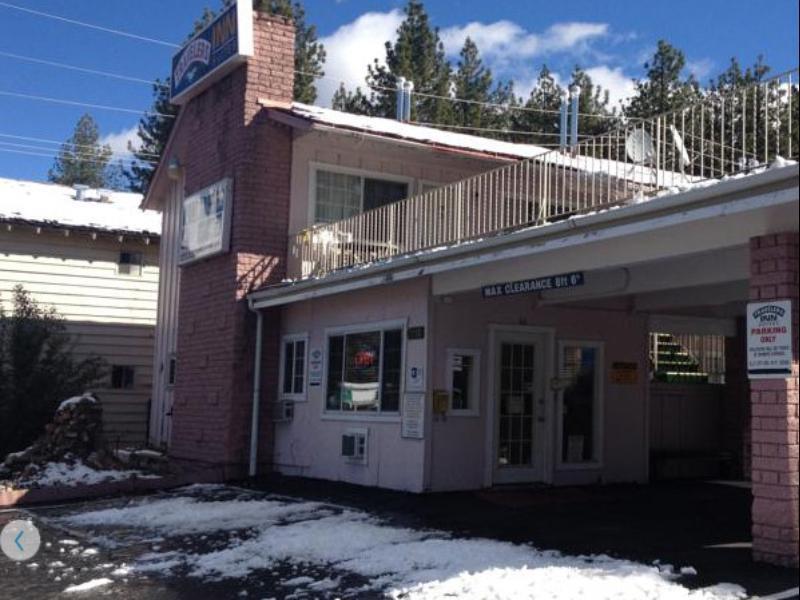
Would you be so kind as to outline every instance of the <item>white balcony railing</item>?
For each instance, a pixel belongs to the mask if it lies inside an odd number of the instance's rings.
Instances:
[[[795,158],[798,154],[798,69],[740,89],[707,92],[702,100],[676,111],[626,125],[584,141],[565,152],[554,150],[335,222],[318,225],[297,233],[290,241],[290,276],[304,278],[386,259],[556,221],[572,216],[634,201],[639,202],[669,190],[740,173],[747,173],[771,163],[776,157]]]

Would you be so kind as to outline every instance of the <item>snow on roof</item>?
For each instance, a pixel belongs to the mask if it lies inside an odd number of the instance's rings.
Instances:
[[[547,164],[560,166],[650,185],[657,176],[659,182],[690,181],[694,178],[661,169],[654,175],[654,168],[625,162],[581,155],[575,156],[537,145],[515,143],[402,122],[392,119],[352,114],[331,109],[293,102],[289,111],[293,116],[308,120],[316,124],[337,128],[366,132],[381,136],[407,140],[464,151],[469,151],[521,160],[546,156]]]
[[[391,136],[433,145],[440,145],[454,148],[521,159],[528,158],[547,152],[547,148],[534,145],[514,143],[401,122],[393,119],[352,114],[331,109],[294,102],[290,110],[293,115],[324,125],[363,131],[385,136]]]
[[[98,189],[88,189],[84,192],[86,200],[76,200],[76,191],[72,187],[55,184],[0,178],[0,221],[22,222],[41,225],[74,228],[81,228],[118,233],[146,233],[159,236],[161,228],[161,215],[157,211],[139,209],[143,197],[139,194]]]

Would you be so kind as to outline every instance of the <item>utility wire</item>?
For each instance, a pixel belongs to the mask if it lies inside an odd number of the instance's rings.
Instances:
[[[53,140],[51,139],[0,133],[0,138],[6,138],[26,141],[30,141],[51,144],[55,144],[59,146],[65,145],[65,144],[71,147],[79,147],[94,148],[94,146],[83,144],[77,144],[70,142]],[[134,153],[138,156],[140,154],[148,157],[157,159],[161,157],[159,154],[141,151],[137,151]],[[0,143],[11,143],[9,142],[4,142],[0,139]],[[135,154],[132,152],[126,152],[129,154]]]
[[[119,30],[67,18],[52,14],[23,7],[6,2],[0,0],[0,7],[4,7],[93,29],[134,39],[163,45],[174,48],[180,48],[181,45],[170,42]],[[561,114],[559,110],[546,109],[487,102],[455,97],[438,95],[422,92],[414,91],[413,95],[421,97],[437,99],[458,103],[463,103],[512,110],[556,115]],[[351,84],[362,85],[358,82],[316,74],[295,69],[294,73],[318,79],[323,79],[342,83],[346,81]],[[598,113],[579,113],[579,116],[612,119],[618,118],[618,116]],[[372,89],[391,92],[396,92],[394,88],[365,82],[364,85]],[[51,63],[51,66],[57,66],[79,70],[93,71],[69,65]],[[118,76],[114,74],[107,75],[123,78],[128,76]],[[33,59],[37,62],[46,62]],[[22,61],[27,59],[19,57]]]
[[[49,13],[48,13],[9,3],[0,1],[0,7],[11,9],[63,22],[88,28],[133,39],[143,41],[175,48],[180,48],[179,44],[153,38],[102,26],[84,22]]]
[[[87,68],[74,65],[30,57],[7,52],[0,50],[0,56],[38,64],[65,69],[127,81],[146,84],[152,86],[154,85],[166,89],[170,87],[166,84],[158,84],[153,81],[145,79],[104,71]]]
[[[175,116],[155,111],[130,109],[128,108],[82,102],[35,95],[11,92],[0,90],[0,96],[3,96],[42,101],[47,102],[105,110],[121,112],[138,115],[147,114],[158,116],[164,118],[175,118]]]
[[[32,145],[16,144],[5,142],[0,142],[0,151],[28,155],[54,158],[60,155],[60,149],[52,149],[34,146]],[[130,165],[145,163],[154,165],[158,162],[147,160],[140,160],[129,158],[116,157],[112,154],[108,161],[109,164],[115,164],[119,162]],[[98,159],[96,154],[81,152],[74,152],[70,154],[80,159]],[[4,145],[11,146],[11,148],[1,147]]]

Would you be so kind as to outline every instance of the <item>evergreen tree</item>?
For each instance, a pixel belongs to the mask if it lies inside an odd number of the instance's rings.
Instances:
[[[672,111],[699,99],[700,95],[699,84],[692,75],[685,79],[682,75],[685,65],[684,53],[664,40],[660,40],[652,59],[645,64],[646,78],[636,83],[636,93],[625,110],[625,114],[630,117],[646,118]]]
[[[553,144],[558,142],[558,136],[560,132],[560,116],[561,96],[564,91],[562,87],[558,85],[552,73],[544,64],[539,73],[536,83],[524,105],[529,111],[519,111],[515,112],[513,129],[521,131],[531,132],[535,134],[530,136],[519,136],[518,141],[534,144]]]
[[[81,184],[96,188],[105,186],[106,169],[113,153],[109,145],[100,145],[100,136],[98,127],[95,121],[89,114],[85,114],[78,121],[72,135],[62,146],[48,175],[49,180],[55,183],[71,186],[77,184]]]
[[[451,101],[430,96],[451,96],[451,67],[445,56],[444,48],[437,28],[432,27],[421,0],[410,0],[405,8],[405,19],[398,28],[395,42],[386,41],[386,64],[382,65],[376,60],[368,68],[367,83],[372,90],[371,99],[374,114],[391,118],[396,115],[396,84],[398,78],[403,77],[414,82],[415,100],[412,106],[412,120],[448,124],[452,123],[453,106]]]
[[[458,125],[474,127],[487,127],[490,115],[485,105],[489,100],[492,83],[492,75],[490,70],[483,65],[477,46],[471,38],[467,37],[460,53],[460,57],[454,77],[454,91],[456,97],[471,102],[455,102],[453,106],[453,122]]]
[[[292,18],[296,26],[294,60],[295,76],[293,93],[294,99],[300,102],[313,103],[317,95],[314,79],[324,74],[322,69],[326,57],[323,45],[319,42],[315,26],[306,24],[304,8],[300,2],[293,3],[289,0],[253,0],[255,10]],[[146,192],[155,169],[153,158],[161,155],[171,132],[178,110],[170,101],[170,78],[156,80],[153,87],[154,97],[151,111],[139,120],[138,133],[141,141],[138,148],[128,147],[142,162],[133,165],[126,175],[130,182],[130,188],[141,193]],[[212,9],[205,8],[202,16],[195,23],[190,37],[208,25],[216,15]],[[223,0],[222,7],[227,6],[231,0]]]
[[[63,321],[54,311],[41,308],[20,285],[13,289],[13,313],[7,316],[0,305],[0,460],[9,452],[21,450],[31,444],[41,433],[62,400],[84,392],[88,386],[98,384],[104,373],[104,362],[96,357],[78,359],[73,354]]]
[[[339,87],[332,97],[332,109],[353,114],[366,115],[372,115],[373,108],[369,98],[363,92],[359,86],[354,92],[349,92],[345,87],[344,83],[340,83]]]
[[[294,67],[296,71],[294,81],[293,97],[295,101],[311,104],[317,100],[317,91],[314,83],[315,79],[324,76],[323,66],[326,59],[326,52],[323,45],[318,39],[316,27],[312,25],[307,25],[305,11],[301,3],[288,0],[254,0],[254,8],[257,10],[293,19],[295,26],[295,48]]]
[[[488,101],[491,105],[485,108],[486,116],[485,127],[499,131],[487,132],[476,132],[477,135],[502,139],[508,141],[515,141],[523,143],[530,143],[526,136],[518,137],[511,133],[505,133],[516,128],[517,118],[521,111],[516,110],[521,104],[521,100],[516,94],[513,81],[499,81],[489,95]]]
[[[570,87],[576,86],[580,88],[578,129],[580,136],[594,136],[609,131],[618,121],[615,117],[617,109],[610,109],[610,103],[609,92],[598,85],[594,84],[590,76],[583,69],[576,67],[573,72]]]

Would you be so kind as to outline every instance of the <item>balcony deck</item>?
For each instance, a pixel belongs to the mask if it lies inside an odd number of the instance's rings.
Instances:
[[[318,278],[342,269],[365,266],[395,257],[471,242],[627,204],[645,202],[652,198],[744,173],[755,172],[782,158],[795,159],[798,154],[798,89],[796,69],[763,82],[739,89],[708,92],[703,100],[682,109],[628,125],[584,141],[566,151],[551,151],[332,223],[318,225],[299,232],[290,241],[290,277],[294,279]]]

